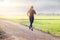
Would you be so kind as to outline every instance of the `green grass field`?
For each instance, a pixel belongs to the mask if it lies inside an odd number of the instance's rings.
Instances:
[[[57,36],[60,36],[60,20],[35,20],[33,24],[34,29],[35,28],[43,31]],[[20,20],[20,22],[24,24],[29,25],[29,20]]]
[[[41,30],[45,32],[49,33],[56,36],[60,36],[60,16],[35,16],[35,21],[34,19],[33,27],[39,30]],[[10,18],[10,20],[15,22],[24,24],[29,26],[29,21],[27,16],[16,16],[18,17],[14,17]],[[7,17],[6,16],[6,18],[7,18]],[[9,19],[9,18],[8,17],[8,19]],[[39,19],[39,20],[38,21],[38,19]],[[47,21],[47,19],[48,19],[48,20]],[[49,20],[50,19],[52,20]],[[56,20],[53,20],[54,19]]]

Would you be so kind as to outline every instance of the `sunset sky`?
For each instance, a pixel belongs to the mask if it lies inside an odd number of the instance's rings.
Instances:
[[[60,0],[0,0],[0,15],[15,15],[26,14],[28,9],[29,9],[31,5],[33,5],[35,10],[36,10],[37,13],[44,12],[45,13],[50,12],[54,13],[52,12],[60,13]]]

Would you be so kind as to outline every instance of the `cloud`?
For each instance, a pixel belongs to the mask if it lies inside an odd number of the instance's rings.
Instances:
[[[5,11],[5,13],[8,12],[6,13],[10,15],[11,14],[12,16],[12,12],[14,16],[14,12],[16,16],[17,13],[24,13],[25,14],[27,12],[31,5],[33,5],[35,10],[39,13],[40,12],[59,12],[60,10],[60,0],[3,0],[5,1],[0,1],[0,10],[1,14],[0,12],[1,15],[3,12],[3,15]]]
[[[37,2],[39,2],[42,4],[36,5],[37,7],[36,8],[38,12],[40,12],[38,11],[42,12],[40,11],[45,12],[43,11],[48,12],[56,12],[60,11],[60,1],[58,0],[41,0]]]

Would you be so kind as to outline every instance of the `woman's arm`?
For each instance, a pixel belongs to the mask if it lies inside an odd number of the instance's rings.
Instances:
[[[34,14],[36,14],[36,11],[34,9]]]

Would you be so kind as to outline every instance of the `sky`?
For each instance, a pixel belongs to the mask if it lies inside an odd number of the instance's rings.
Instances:
[[[17,15],[26,14],[29,9],[31,5],[33,5],[35,10],[36,10],[37,13],[42,13],[40,12],[45,13],[60,13],[60,0],[0,0],[0,15]]]

